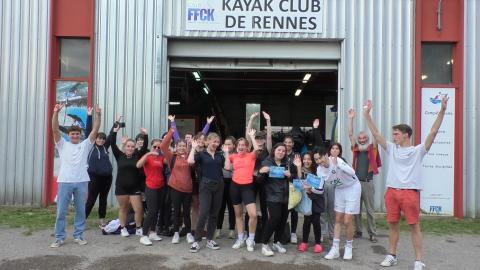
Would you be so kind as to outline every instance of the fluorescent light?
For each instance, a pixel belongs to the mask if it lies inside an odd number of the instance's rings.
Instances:
[[[195,77],[196,81],[200,81],[201,79],[199,72],[195,71],[196,72],[192,72],[193,76]]]
[[[173,101],[169,102],[169,105],[178,105],[182,104],[178,101]]]
[[[206,84],[205,83],[203,89],[206,94],[208,95],[210,91],[210,90]]]
[[[301,94],[302,90],[303,89],[297,89],[295,93],[295,96],[299,96]]]
[[[307,83],[311,77],[311,75],[312,74],[309,73],[305,74],[305,75],[303,79],[303,83]]]
[[[424,80],[428,78],[428,76],[426,75],[421,75],[421,79]]]

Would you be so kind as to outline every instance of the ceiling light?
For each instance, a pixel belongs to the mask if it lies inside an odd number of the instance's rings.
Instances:
[[[428,76],[426,75],[421,75],[421,79],[424,80],[428,78]]]
[[[303,79],[303,83],[307,83],[311,77],[311,75],[312,74],[309,73],[305,74],[305,75]]]
[[[203,89],[206,94],[208,95],[210,91],[210,90],[206,84],[205,83]]]
[[[182,104],[178,101],[172,101],[168,103],[170,104],[168,105],[173,105],[171,106],[175,105],[179,105]]]
[[[295,93],[295,96],[299,96],[301,94],[302,90],[303,89],[297,89]]]
[[[196,72],[192,72],[193,76],[195,77],[196,81],[200,81],[201,79],[199,72],[195,71]]]

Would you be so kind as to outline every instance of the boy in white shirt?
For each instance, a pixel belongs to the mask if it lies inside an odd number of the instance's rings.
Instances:
[[[339,245],[340,241],[341,227],[342,224],[346,226],[347,234],[347,240],[345,245],[344,260],[351,260],[353,256],[352,252],[353,246],[353,216],[360,213],[360,208],[361,186],[353,168],[348,165],[343,159],[336,157],[328,157],[328,149],[321,149],[315,153],[314,157],[318,165],[317,170],[317,175],[325,181],[332,182],[335,187],[335,205],[334,209],[336,213],[336,219],[334,229],[334,237],[332,246],[325,259],[331,260],[340,257],[340,249]]]
[[[51,244],[52,248],[60,247],[64,243],[66,236],[65,228],[66,224],[66,217],[70,201],[73,196],[75,210],[74,229],[73,237],[75,242],[82,246],[88,243],[83,237],[83,233],[86,227],[86,215],[85,206],[87,197],[89,177],[87,170],[88,166],[88,155],[94,144],[101,122],[101,108],[95,108],[96,114],[93,124],[92,130],[88,138],[83,141],[80,140],[81,132],[81,128],[77,126],[70,127],[67,132],[70,140],[68,141],[61,137],[59,126],[58,115],[64,106],[63,104],[56,104],[54,110],[52,120],[52,130],[55,144],[60,156],[60,168],[57,180],[58,185],[57,200],[57,212],[55,224],[55,236],[56,240]]]
[[[393,139],[394,143],[386,141],[374,124],[370,112],[372,108],[372,104],[370,99],[364,107],[364,115],[369,128],[375,139],[378,143],[385,151],[389,163],[386,182],[387,188],[385,195],[385,204],[387,212],[387,222],[389,223],[390,231],[389,237],[390,253],[380,264],[386,267],[396,265],[397,263],[396,251],[399,238],[399,223],[402,211],[404,213],[406,221],[410,226],[412,241],[415,252],[416,258],[414,265],[414,270],[422,270],[425,266],[422,260],[423,253],[422,240],[422,236],[419,223],[420,207],[420,192],[422,185],[421,167],[423,158],[430,149],[438,132],[444,117],[448,100],[446,96],[442,100],[440,110],[434,123],[424,143],[416,146],[412,146],[411,141],[412,130],[410,126],[403,124],[393,126]]]

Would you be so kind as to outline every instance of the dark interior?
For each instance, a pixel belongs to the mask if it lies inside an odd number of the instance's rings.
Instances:
[[[338,75],[336,70],[306,71],[269,71],[247,70],[197,70],[175,69],[171,68],[170,73],[170,101],[180,102],[180,105],[169,105],[169,113],[179,118],[183,116],[198,116],[198,132],[206,121],[206,117],[213,114],[217,117],[210,130],[216,131],[223,137],[230,135],[237,137],[244,136],[246,111],[246,103],[261,103],[261,110],[269,113],[272,120],[272,126],[287,126],[310,127],[314,118],[320,118],[322,132],[325,133],[325,125],[321,119],[325,119],[325,106],[329,104],[337,104]],[[302,82],[306,73],[311,73],[311,77],[306,84]],[[198,72],[201,78],[198,82],[192,72]],[[210,90],[208,95],[203,90],[205,83]],[[299,88],[303,89],[299,96],[295,96],[295,92]],[[261,127],[265,125],[264,119],[262,118]]]

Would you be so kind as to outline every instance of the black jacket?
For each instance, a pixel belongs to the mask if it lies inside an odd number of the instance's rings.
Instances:
[[[289,189],[289,181],[292,179],[285,177],[284,179],[274,178],[270,178],[268,173],[264,174],[259,174],[259,180],[264,183],[265,190],[266,196],[266,202],[284,203],[288,203]],[[279,166],[275,162],[273,158],[269,156],[262,163],[262,167]],[[281,162],[280,167],[284,167],[285,169],[289,168],[287,159],[285,159]],[[290,171],[292,176],[297,172],[291,170],[295,168],[290,167]]]

